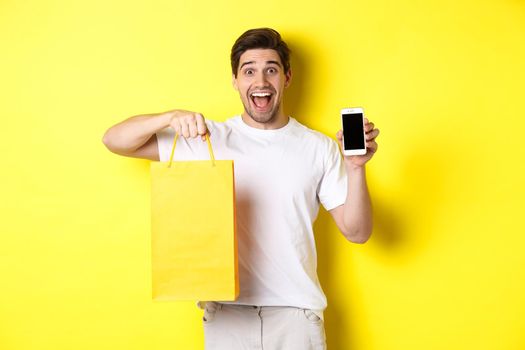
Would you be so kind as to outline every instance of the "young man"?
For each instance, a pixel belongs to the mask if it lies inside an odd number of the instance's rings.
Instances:
[[[243,113],[222,123],[207,120],[199,113],[181,110],[174,110],[157,114],[135,116],[113,126],[104,134],[103,143],[113,152],[121,155],[164,161],[168,160],[175,132],[184,137],[178,141],[175,159],[180,160],[209,159],[205,136],[208,132],[217,159],[234,159],[240,286],[240,297],[234,302],[205,302],[203,319],[206,349],[302,349],[326,349],[323,315],[327,302],[316,275],[317,259],[312,224],[317,216],[320,203],[331,213],[339,229],[350,242],[363,243],[370,237],[372,229],[371,205],[366,182],[365,166],[378,148],[375,139],[380,132],[368,120],[365,125],[367,153],[361,156],[341,156],[336,142],[321,133],[309,129],[283,113],[283,91],[289,86],[292,75],[289,62],[289,49],[276,31],[268,28],[248,30],[238,38],[231,51],[232,83],[239,94],[244,107]],[[336,136],[341,145],[342,130]]]

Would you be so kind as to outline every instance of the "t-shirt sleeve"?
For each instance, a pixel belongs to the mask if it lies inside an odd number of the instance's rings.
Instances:
[[[173,128],[169,127],[156,132],[157,141],[159,156],[160,161],[167,161],[169,160],[175,134]]]
[[[327,153],[325,157],[324,168],[324,173],[318,191],[318,196],[321,203],[326,210],[330,210],[345,203],[347,194],[347,176],[339,149],[336,142],[330,138],[330,142]]]

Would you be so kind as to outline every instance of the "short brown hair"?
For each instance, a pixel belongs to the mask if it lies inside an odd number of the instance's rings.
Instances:
[[[279,55],[285,74],[289,71],[290,67],[289,57],[290,59],[290,50],[287,45],[282,39],[280,35],[276,30],[269,28],[259,28],[255,29],[251,29],[245,32],[237,39],[232,48],[230,57],[231,61],[232,72],[236,78],[241,55],[246,51],[252,49],[274,49]]]

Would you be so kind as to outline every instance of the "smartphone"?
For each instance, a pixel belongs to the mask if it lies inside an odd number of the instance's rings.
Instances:
[[[341,110],[341,114],[343,130],[343,144],[344,148],[343,153],[345,155],[362,155],[366,154],[364,123],[364,113],[363,108],[357,107],[353,108],[345,108]]]

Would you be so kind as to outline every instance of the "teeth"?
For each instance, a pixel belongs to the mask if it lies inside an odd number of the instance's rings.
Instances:
[[[267,92],[255,92],[251,93],[251,96],[262,97],[272,96],[271,95],[271,94]]]

